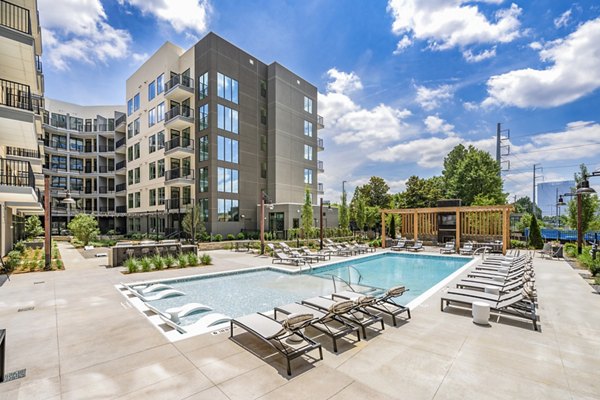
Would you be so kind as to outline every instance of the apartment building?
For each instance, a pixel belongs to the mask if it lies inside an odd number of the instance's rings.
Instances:
[[[43,114],[44,146],[44,173],[50,177],[51,213],[52,234],[59,234],[65,230],[71,218],[80,212],[97,216],[101,233],[112,231],[119,233],[126,233],[126,141],[125,134],[126,124],[125,107],[121,105],[111,106],[83,106],[46,98]],[[62,201],[69,194],[76,202],[72,205],[66,205]]]
[[[268,65],[216,35],[210,33],[186,51],[168,42],[155,52],[127,81],[127,190],[128,232],[175,234],[181,231],[181,219],[190,206],[196,204],[200,217],[208,232],[225,234],[259,230],[261,192],[270,204],[267,213],[267,230],[282,232],[299,224],[299,210],[304,201],[305,187],[310,190],[315,205],[322,190],[317,178],[323,167],[317,156],[318,151],[323,150],[323,143],[316,131],[324,125],[317,113],[317,88],[276,62]]]
[[[0,0],[0,256],[12,250],[13,242],[21,238],[25,216],[43,213],[40,190],[43,186],[42,164],[43,150],[40,146],[40,140],[42,136],[42,118],[44,83],[41,60],[42,50],[41,34],[37,12],[37,0],[13,0],[9,2]]]

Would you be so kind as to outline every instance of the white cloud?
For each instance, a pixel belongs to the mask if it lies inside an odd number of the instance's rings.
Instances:
[[[427,132],[434,134],[441,133],[448,135],[452,135],[455,133],[453,132],[454,126],[448,123],[443,119],[438,116],[434,116],[430,115],[425,118],[424,121],[425,127]]]
[[[562,27],[566,27],[569,24],[572,11],[570,8],[569,10],[565,11],[561,16],[553,20],[554,24],[554,25],[557,29]]]
[[[76,1],[72,0],[39,0],[38,4],[44,40],[46,58],[53,67],[60,70],[68,70],[70,61],[82,61],[91,65],[97,61],[105,63],[110,59],[122,59],[128,55],[131,37],[128,31],[115,28],[108,24],[106,14],[99,0]]]
[[[473,1],[461,0],[438,0],[430,1],[408,0],[389,0],[387,8],[394,18],[392,29],[393,33],[403,36],[396,51],[403,49],[411,43],[414,39],[427,41],[430,49],[439,50],[445,50],[457,47],[463,49],[471,45],[510,42],[521,35],[519,17],[522,10],[514,3],[508,8],[497,10],[492,18],[488,18]],[[484,1],[491,4],[500,4],[500,0]]]
[[[496,47],[494,46],[493,48],[484,50],[479,53],[475,54],[470,50],[466,50],[463,52],[463,56],[467,62],[472,63],[483,61],[483,60],[495,57],[496,55]]]
[[[448,101],[453,98],[453,94],[454,88],[450,85],[442,85],[436,88],[429,88],[422,86],[416,86],[417,93],[415,101],[419,103],[422,108],[428,111],[438,108],[442,103]]]
[[[548,68],[540,70],[530,68],[511,71],[501,75],[492,76],[487,82],[488,97],[483,101],[484,106],[499,105],[517,106],[522,108],[535,107],[556,107],[576,100],[596,90],[600,85],[600,53],[597,46],[600,41],[600,17],[580,25],[577,30],[566,37],[547,44],[539,53],[541,60],[552,64]]]
[[[539,42],[536,41],[531,43],[530,42],[529,47],[532,49],[538,51],[536,50],[541,50],[543,47],[543,45]]]
[[[412,39],[409,38],[408,35],[404,35],[401,40],[397,43],[397,47],[393,53],[395,55],[401,54],[406,48],[410,47],[413,43]]]
[[[463,102],[463,107],[468,111],[474,111],[479,109],[480,108],[478,104],[474,102],[470,102],[467,101]]]
[[[359,77],[353,72],[347,73],[333,68],[328,70],[327,74],[330,79],[327,85],[327,91],[330,92],[344,94],[349,94],[355,91],[363,89],[362,83]]]
[[[178,33],[186,32],[192,37],[196,34],[200,35],[206,33],[208,29],[209,19],[212,9],[209,0],[119,0],[120,4],[127,3],[137,8],[145,15],[151,15],[158,20],[162,22],[167,23]]]

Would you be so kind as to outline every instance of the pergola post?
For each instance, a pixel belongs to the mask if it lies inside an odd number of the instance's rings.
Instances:
[[[385,249],[386,234],[385,233],[385,221],[386,213],[384,212],[382,212],[381,217],[382,218],[381,221],[381,244],[383,249]]]
[[[508,243],[510,239],[510,219],[509,214],[507,209],[503,209],[503,245],[502,247],[503,255],[506,255],[508,247]]]
[[[418,239],[418,212],[416,209],[414,212],[414,218],[413,231],[414,235],[413,240],[416,242]]]
[[[461,215],[460,208],[457,207],[455,213],[456,217],[456,238],[455,242],[456,252],[458,254],[460,250],[461,236]]]

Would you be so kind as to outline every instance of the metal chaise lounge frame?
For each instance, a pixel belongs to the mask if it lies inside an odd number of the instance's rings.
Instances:
[[[410,246],[406,248],[409,251],[415,251],[415,252],[424,250],[423,243],[422,241],[418,240],[416,240],[413,246]]]
[[[455,242],[449,241],[450,242],[446,242],[444,247],[440,249],[440,254],[451,254],[456,253],[455,246]]]
[[[409,320],[411,317],[411,313],[408,307],[396,303],[393,299],[400,296],[405,292],[409,290],[402,286],[398,286],[389,289],[379,297],[376,297],[374,302],[366,308],[374,309],[389,316],[392,318],[393,326],[397,326],[397,316],[405,312],[407,313]],[[340,292],[332,293],[332,298],[340,298],[352,300],[355,300],[365,295],[358,292],[348,291],[344,291]]]
[[[277,251],[274,252],[274,257],[271,263],[276,263],[274,262],[278,261],[281,263],[292,263],[298,266],[300,263],[305,264],[307,263],[305,259],[296,257],[291,257],[281,252]]]
[[[337,316],[344,313],[348,309],[354,308],[354,303],[347,301],[340,301],[326,311],[322,311],[299,303],[293,303],[281,306],[275,307],[273,312],[276,320],[278,312],[282,314],[288,315],[300,313],[313,313],[315,319],[311,322],[310,326],[331,338],[333,342],[333,348],[334,352],[338,352],[337,343],[337,339],[344,337],[352,333],[356,333],[357,341],[360,341],[360,335],[359,328],[346,322]]]
[[[236,341],[233,337],[233,329],[235,324],[268,344],[285,357],[287,362],[287,375],[291,376],[291,360],[301,356],[313,350],[318,349],[321,361],[323,357],[321,345],[315,342],[303,334],[301,330],[309,325],[314,319],[313,314],[301,314],[289,315],[287,319],[281,322],[261,313],[256,313],[230,320],[230,339]],[[301,346],[292,344],[286,340],[295,335],[303,340],[301,341],[307,343]]]
[[[395,251],[399,251],[406,250],[406,245],[407,241],[404,239],[400,239],[397,244],[390,247],[390,250]]]

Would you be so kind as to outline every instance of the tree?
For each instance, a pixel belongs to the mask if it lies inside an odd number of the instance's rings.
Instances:
[[[426,179],[422,179],[416,176],[410,176],[406,183],[406,190],[397,196],[399,208],[413,208],[436,207],[438,202],[444,195],[444,182],[442,177],[433,177]]]
[[[38,216],[31,216],[25,221],[24,232],[27,239],[43,235],[44,234],[44,230],[41,225],[41,222]]]
[[[85,246],[99,234],[98,223],[96,219],[93,215],[85,214],[81,213],[71,220],[68,225],[68,229],[72,232],[76,239],[82,242]]]
[[[355,189],[353,201],[360,196],[364,199],[366,206],[385,208],[389,206],[391,198],[390,193],[388,195],[389,187],[383,178],[372,176],[367,184],[366,184]]]
[[[533,207],[535,208],[534,213],[538,219],[542,218],[542,210],[538,206],[533,204],[531,200],[527,195],[518,199],[514,204],[516,213],[531,213]]]
[[[391,214],[389,224],[388,233],[387,233],[390,238],[395,238],[396,236],[396,218],[394,214]]]
[[[478,195],[485,195],[486,202],[496,204],[506,204],[506,194],[502,192],[503,186],[502,180],[500,176],[500,167],[496,161],[486,152],[471,146],[465,149],[464,145],[458,145],[452,150],[444,160],[444,169],[442,173],[444,181],[446,194],[447,198],[456,198],[461,199],[463,205],[472,205]]]
[[[378,207],[370,206],[366,206],[365,208],[366,220],[366,224],[368,228],[368,229],[372,230],[376,228],[377,224],[380,222],[381,214]]]
[[[531,219],[530,229],[529,233],[529,237],[531,245],[536,249],[542,249],[544,244],[542,238],[541,233],[537,220],[537,219],[534,214]]]
[[[598,218],[599,200],[597,195],[581,194],[582,212],[582,216],[581,220],[582,224],[582,230],[584,233],[588,231],[596,218]],[[569,226],[576,230],[577,226],[577,197],[575,196],[568,204],[568,220]],[[583,164],[580,164],[580,173],[575,173],[574,178],[578,185],[588,173],[587,167]]]
[[[204,225],[201,221],[200,214],[200,208],[197,206],[192,206],[187,212],[184,217],[182,221],[182,226],[184,231],[190,238],[197,239],[201,237],[206,233],[206,229]]]
[[[363,231],[365,227],[367,217],[366,212],[366,207],[365,202],[363,198],[359,196],[357,199],[356,206],[356,215],[355,219],[358,227],[360,231]]]
[[[347,202],[347,195],[345,191],[342,193],[341,200],[341,204],[339,208],[339,225],[342,230],[348,230],[349,228],[349,212]]]
[[[529,228],[531,224],[532,214],[528,213],[524,213],[521,217],[519,221],[516,225],[516,227],[517,231],[524,232],[525,228]]]
[[[305,201],[302,207],[301,216],[301,225],[303,230],[304,238],[307,238],[310,233],[313,226],[313,211],[311,199],[311,195],[310,191],[307,187],[305,190]]]

